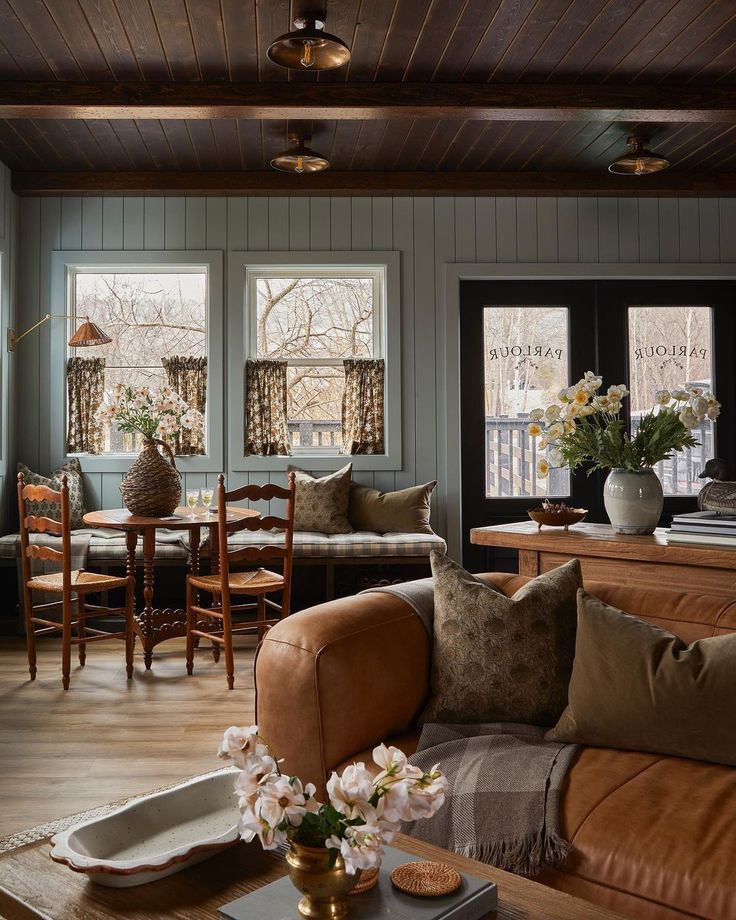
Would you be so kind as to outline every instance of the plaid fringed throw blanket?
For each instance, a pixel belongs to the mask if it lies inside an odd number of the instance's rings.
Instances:
[[[545,728],[508,723],[457,725],[429,723],[423,727],[417,752],[409,761],[427,771],[438,762],[450,782],[446,803],[431,820],[422,820],[405,825],[402,830],[411,836],[520,875],[535,876],[545,869],[562,865],[570,850],[570,844],[560,836],[558,812],[562,784],[577,750],[577,746],[544,741]]]

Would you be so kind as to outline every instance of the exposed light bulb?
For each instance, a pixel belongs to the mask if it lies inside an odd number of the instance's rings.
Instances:
[[[646,172],[646,165],[641,158],[636,158],[634,170],[636,175],[644,175]]]
[[[297,164],[296,162],[295,172],[301,174],[304,170],[304,158],[300,154],[297,158]]]
[[[300,60],[301,65],[306,68],[311,68],[314,63],[313,50],[314,42],[306,40],[303,43],[303,54]]]

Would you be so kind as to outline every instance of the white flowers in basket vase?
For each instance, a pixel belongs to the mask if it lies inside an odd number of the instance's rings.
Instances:
[[[361,762],[346,767],[340,775],[333,771],[327,784],[328,803],[319,803],[314,785],[282,774],[273,753],[254,725],[246,728],[230,727],[225,732],[217,755],[238,768],[235,786],[241,812],[239,828],[241,838],[248,843],[257,837],[265,849],[276,849],[291,840],[304,846],[330,849],[342,857],[348,874],[380,866],[383,844],[391,841],[403,822],[432,817],[444,803],[448,782],[436,764],[428,773],[410,764],[399,749],[381,744],[373,750],[373,759],[378,771],[371,771]]]
[[[695,446],[699,443],[691,432],[707,418],[714,421],[719,417],[721,405],[712,393],[695,386],[685,385],[671,391],[661,390],[655,394],[654,407],[642,416],[634,435],[629,434],[626,420],[621,417],[622,401],[630,393],[624,384],[610,386],[605,393],[599,392],[604,384],[602,378],[588,370],[577,383],[558,392],[557,401],[544,409],[533,409],[529,415],[528,434],[537,439],[539,450],[547,450],[547,457],[537,460],[537,474],[544,479],[551,468],[567,466],[572,470],[583,464],[589,464],[589,472],[599,469],[621,469],[633,471],[650,468],[662,460],[670,458],[673,451]]]
[[[146,386],[135,389],[120,383],[115,386],[111,401],[106,400],[95,413],[96,419],[103,424],[116,421],[119,429],[132,434],[138,432],[149,438],[158,438],[166,440],[186,429],[201,431],[204,425],[204,418],[201,412],[192,408],[168,384],[157,390],[153,390]]]

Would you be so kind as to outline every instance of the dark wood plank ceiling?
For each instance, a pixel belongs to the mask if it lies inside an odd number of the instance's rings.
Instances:
[[[294,73],[270,64],[264,51],[275,36],[290,29],[293,17],[315,6],[305,0],[0,0],[0,81],[178,82],[399,82],[697,86],[727,88],[736,84],[736,3],[731,0],[327,0],[327,29],[341,36],[353,50],[350,66],[326,73]],[[323,121],[312,124],[313,145],[329,157],[335,170],[488,171],[601,170],[618,153],[636,124],[606,121],[548,122],[494,122],[449,118],[381,121]],[[285,122],[231,119],[108,120],[14,119],[0,121],[0,158],[14,170],[262,170],[285,145],[289,126]],[[652,146],[672,160],[676,171],[717,173],[736,167],[735,127],[729,124],[664,124],[643,126]]]

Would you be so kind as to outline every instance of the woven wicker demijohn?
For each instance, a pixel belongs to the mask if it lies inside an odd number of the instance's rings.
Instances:
[[[148,517],[163,517],[171,515],[181,501],[181,475],[176,467],[173,451],[163,440],[146,438],[140,453],[121,483],[120,490],[126,507],[134,515]],[[159,447],[163,448],[167,456],[161,454]]]

